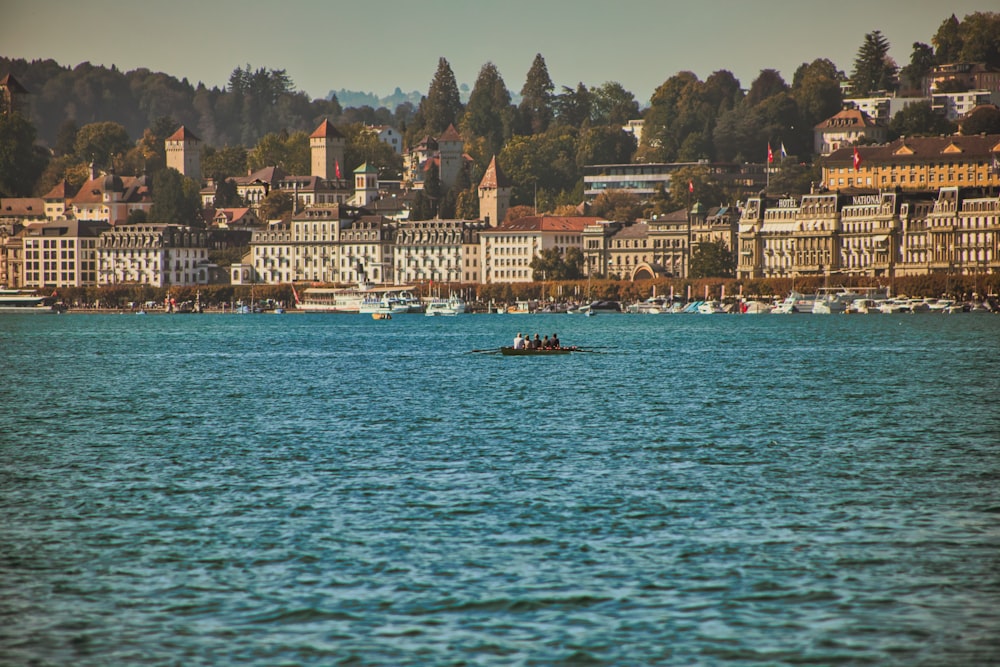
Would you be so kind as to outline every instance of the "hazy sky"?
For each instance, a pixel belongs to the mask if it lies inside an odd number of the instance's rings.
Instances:
[[[959,19],[975,11],[997,11],[994,2],[959,0],[577,0],[558,2],[550,0],[381,0],[377,2],[330,0],[286,0],[277,3],[252,0],[167,0],[154,2],[130,0],[6,0],[0,21],[0,56],[29,59],[50,58],[71,67],[85,61],[129,70],[141,67],[222,88],[237,65],[286,70],[298,89],[316,98],[341,88],[387,95],[396,87],[426,93],[440,57],[447,58],[459,84],[473,85],[483,64],[494,62],[512,93],[519,93],[536,52],[542,54],[557,91],[583,83],[592,88],[610,80],[620,82],[644,107],[656,87],[679,70],[691,70],[702,80],[718,69],[729,69],[746,89],[763,68],[778,69],[789,84],[798,65],[827,57],[848,74],[865,34],[878,28],[888,39],[897,64],[907,65],[914,41],[929,43],[941,22],[953,12]]]

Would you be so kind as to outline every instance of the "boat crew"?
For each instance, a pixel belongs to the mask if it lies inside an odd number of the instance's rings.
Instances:
[[[555,348],[559,348],[560,346],[560,342],[558,338],[556,333],[553,333],[550,342],[551,347]]]
[[[513,348],[516,349],[523,349],[525,340],[519,331],[514,339]]]

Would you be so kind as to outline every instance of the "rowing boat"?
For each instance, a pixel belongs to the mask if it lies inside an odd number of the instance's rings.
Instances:
[[[501,354],[505,356],[523,356],[546,355],[553,355],[568,354],[578,350],[574,347],[548,348],[530,348],[516,349],[512,347],[500,347]]]

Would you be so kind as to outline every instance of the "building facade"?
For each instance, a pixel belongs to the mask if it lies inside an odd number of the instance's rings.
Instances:
[[[480,233],[480,253],[482,268],[480,279],[482,283],[520,283],[544,280],[544,276],[536,276],[530,266],[532,260],[544,250],[556,248],[564,254],[566,250],[572,247],[583,250],[583,232],[590,225],[596,224],[599,219],[595,217],[530,216],[506,223],[498,227],[486,229]]]
[[[851,108],[842,111],[816,125],[814,129],[814,152],[818,155],[828,155],[845,146],[852,146],[862,140],[880,143],[885,141],[887,137],[887,127],[877,123],[867,114],[859,109]]]
[[[98,250],[100,235],[111,228],[107,223],[63,219],[30,226],[20,235],[21,257],[19,269],[21,275],[16,285],[28,288],[53,288],[94,286],[100,284]]]
[[[164,223],[117,225],[101,234],[97,243],[97,285],[125,283],[135,283],[161,287],[173,285],[204,285],[210,282],[211,273],[208,255],[212,242],[208,230]]]
[[[948,187],[1000,187],[1000,135],[956,135],[935,137],[905,137],[883,145],[856,147],[858,161],[855,160],[855,147],[843,147],[822,160],[822,185],[831,191],[864,190],[871,192],[898,188],[904,191],[933,191]]]
[[[397,225],[394,247],[394,283],[399,284],[430,283],[476,283],[480,282],[479,235],[487,226],[483,221],[437,220],[402,222]]]

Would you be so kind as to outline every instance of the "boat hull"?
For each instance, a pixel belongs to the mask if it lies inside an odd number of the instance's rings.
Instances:
[[[526,349],[516,349],[512,347],[500,347],[501,355],[508,356],[532,356],[555,355],[561,355],[573,353],[574,348]]]

